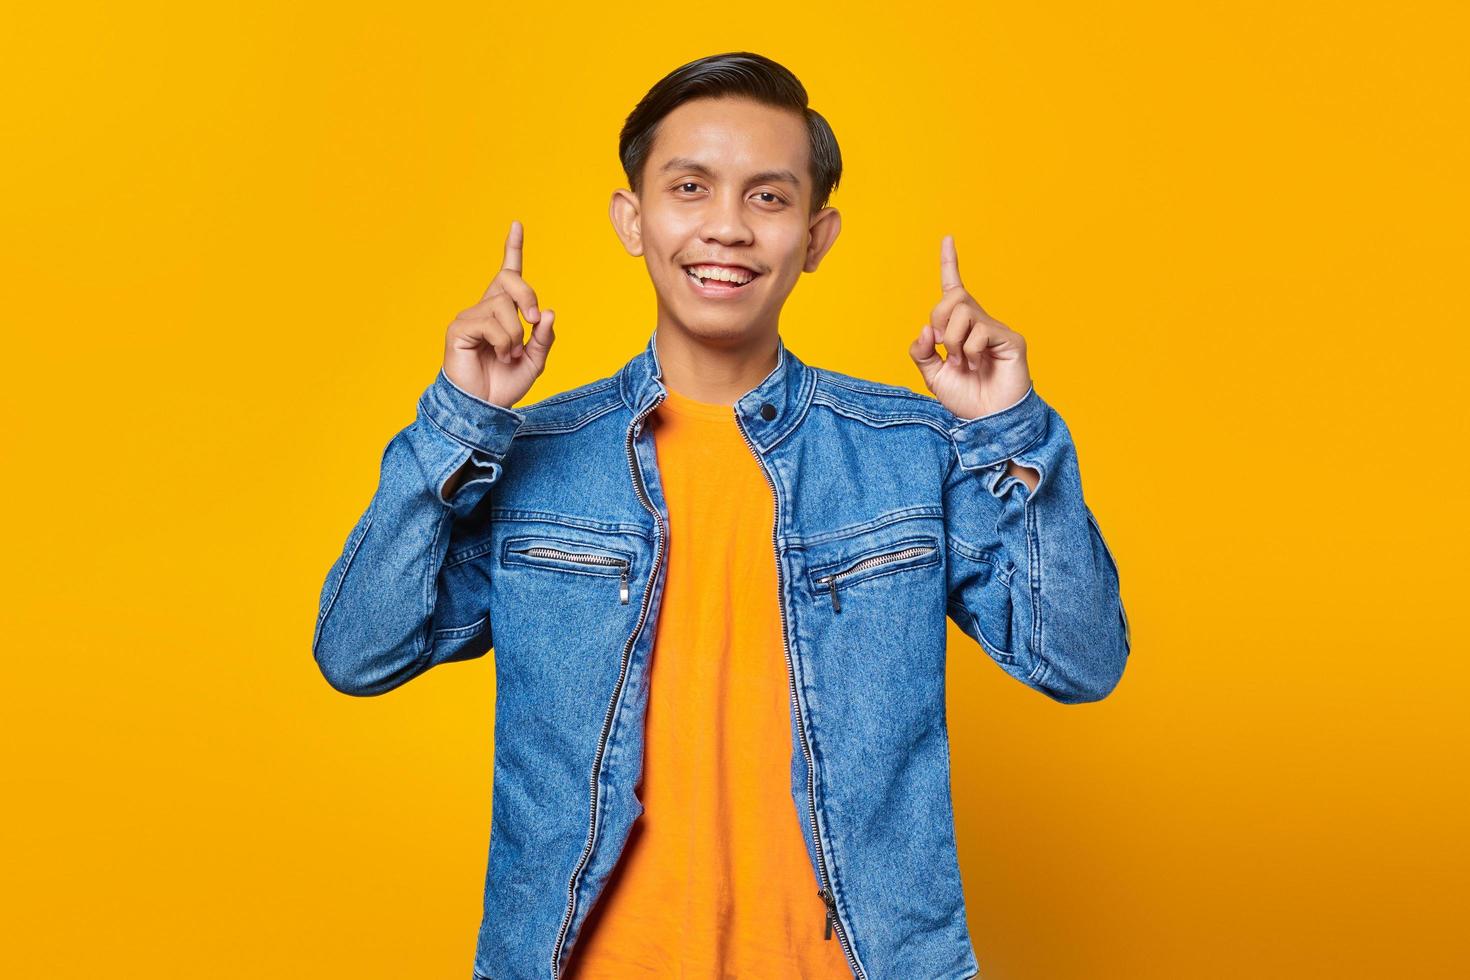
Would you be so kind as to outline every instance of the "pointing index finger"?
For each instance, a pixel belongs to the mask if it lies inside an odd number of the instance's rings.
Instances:
[[[958,267],[958,262],[953,235],[947,235],[942,239],[941,248],[941,274],[942,290],[946,292],[955,288],[963,288]]]
[[[520,274],[522,270],[523,227],[518,220],[512,220],[511,228],[506,240],[504,257],[501,269],[511,271]]]

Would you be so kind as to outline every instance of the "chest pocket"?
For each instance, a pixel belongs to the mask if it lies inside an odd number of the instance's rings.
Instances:
[[[899,527],[877,531],[822,546],[808,555],[806,582],[812,597],[829,599],[834,613],[841,613],[843,597],[858,584],[940,564],[942,556],[938,534],[916,532],[912,527],[906,534]]]
[[[616,593],[619,603],[625,605],[630,601],[629,578],[634,555],[630,552],[568,539],[541,535],[520,535],[506,538],[502,547],[500,560],[503,567],[524,566],[557,575],[577,575],[603,577],[616,581]],[[609,595],[613,594],[611,581]]]

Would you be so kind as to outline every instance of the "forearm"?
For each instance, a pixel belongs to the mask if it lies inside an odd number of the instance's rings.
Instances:
[[[479,655],[489,648],[489,635],[472,636],[460,630],[444,631],[472,621],[484,610],[466,608],[478,598],[465,592],[453,577],[468,574],[467,566],[445,567],[445,559],[462,524],[501,474],[501,463],[523,418],[519,413],[476,401],[454,388],[442,373],[419,401],[416,421],[392,437],[382,456],[377,490],[330,570],[321,593],[312,649],[321,671],[335,689],[366,697],[389,691],[439,663]]]
[[[1013,676],[1063,702],[1095,700],[1106,695],[1118,681],[1129,651],[1126,616],[1122,609],[1117,568],[1083,496],[1075,446],[1061,417],[1032,392],[1013,407],[981,418],[962,420],[951,430],[960,457],[946,489],[946,511],[953,553],[951,603],[963,613],[956,620],[977,638],[988,637],[992,654]]]

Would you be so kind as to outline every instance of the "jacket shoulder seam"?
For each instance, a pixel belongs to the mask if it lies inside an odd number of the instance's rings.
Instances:
[[[527,416],[517,435],[558,433],[574,431],[606,413],[619,407],[622,403],[620,398],[605,398],[608,393],[616,393],[617,377],[611,377],[554,395],[519,409]]]
[[[900,424],[914,424],[926,427],[943,437],[947,446],[952,448],[953,442],[945,425],[931,413],[917,412],[907,412],[885,413],[877,412],[855,400],[829,397],[819,391],[812,397],[812,403],[824,405],[837,414],[876,426]]]
[[[865,379],[824,368],[813,368],[823,385],[869,395],[931,404],[943,408],[936,398],[899,385],[894,385]]]

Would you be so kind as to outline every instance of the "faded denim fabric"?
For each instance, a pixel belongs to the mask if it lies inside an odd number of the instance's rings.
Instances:
[[[773,539],[792,698],[790,790],[821,898],[855,977],[871,980],[961,980],[980,972],[967,928],[954,833],[945,693],[946,616],[1009,674],[1061,703],[1100,700],[1117,685],[1131,648],[1116,563],[1083,496],[1074,444],[1062,419],[1034,390],[990,416],[960,420],[931,396],[807,365],[780,342],[778,365],[731,409],[775,496]],[[644,806],[633,791],[641,773],[651,650],[665,575],[667,513],[647,418],[665,391],[653,338],[615,374],[514,410],[487,403],[459,389],[441,372],[418,401],[417,419],[387,443],[377,489],[325,578],[313,640],[315,662],[334,689],[360,697],[383,694],[439,664],[481,657],[494,645],[496,680],[492,820],[483,911],[472,972],[480,980],[557,979]],[[1042,474],[1035,492],[1004,470],[1012,458]],[[469,459],[477,470],[446,503],[442,485]]]

